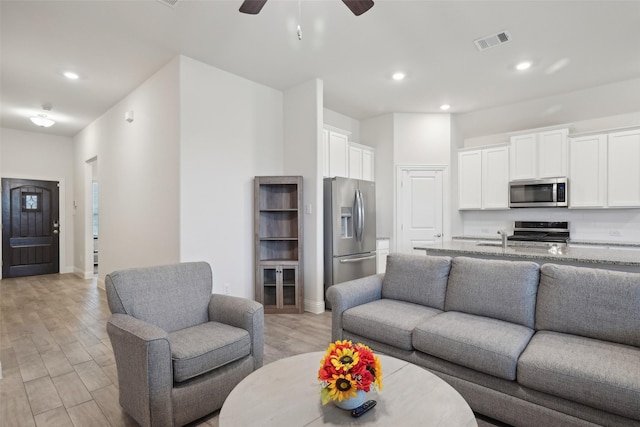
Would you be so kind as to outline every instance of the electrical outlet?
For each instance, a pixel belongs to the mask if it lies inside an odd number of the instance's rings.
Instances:
[[[224,286],[224,293],[227,295],[231,294],[230,293],[230,287],[229,283],[225,283]]]
[[[609,235],[615,237],[619,237],[621,236],[621,232],[618,230],[610,230]]]

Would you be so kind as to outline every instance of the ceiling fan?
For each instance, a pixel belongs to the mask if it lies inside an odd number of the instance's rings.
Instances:
[[[374,0],[342,0],[345,4],[354,14],[354,15],[358,16],[369,10],[374,4]],[[258,14],[267,1],[268,0],[245,0],[242,4],[239,10],[240,12],[248,14]]]

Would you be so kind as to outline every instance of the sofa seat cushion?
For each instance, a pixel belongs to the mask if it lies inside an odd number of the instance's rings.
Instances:
[[[518,359],[534,333],[532,329],[524,326],[490,318],[458,312],[445,312],[433,318],[427,319],[418,324],[413,334],[413,345],[416,350],[474,370],[508,380],[515,380]]]
[[[640,421],[640,348],[555,332],[541,331],[535,334],[518,362],[518,382],[526,387],[570,400]]]
[[[343,314],[343,329],[358,335],[405,350],[412,350],[412,334],[416,325],[425,319],[438,315],[441,311],[433,308],[411,303],[389,299],[381,299],[348,309]]]
[[[169,339],[171,348],[174,382],[181,382],[200,375],[239,359],[250,354],[251,346],[249,333],[243,329],[216,322],[209,322],[176,331],[169,334]]]

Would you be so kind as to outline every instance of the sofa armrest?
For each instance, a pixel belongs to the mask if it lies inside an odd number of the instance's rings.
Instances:
[[[173,376],[171,350],[167,332],[158,327],[128,315],[115,313],[111,316],[107,323],[107,331],[111,341],[117,366],[120,396],[120,404],[127,409],[138,422],[144,425],[162,425],[171,424],[173,419],[171,399],[171,392],[173,385]]]
[[[251,350],[255,365],[254,370],[263,366],[264,342],[264,310],[262,304],[245,298],[219,294],[213,294],[210,299],[208,312],[210,321],[215,321],[247,330],[249,333],[251,341]]]
[[[381,299],[382,285],[384,274],[377,274],[331,286],[327,290],[326,296],[331,305],[332,315],[332,341],[343,340],[342,313],[350,308],[370,302]]]

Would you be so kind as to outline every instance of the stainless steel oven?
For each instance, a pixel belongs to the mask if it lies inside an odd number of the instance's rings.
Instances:
[[[553,178],[536,180],[518,181],[512,181],[509,185],[509,204],[511,208],[532,207],[568,207],[568,179],[564,178]]]

